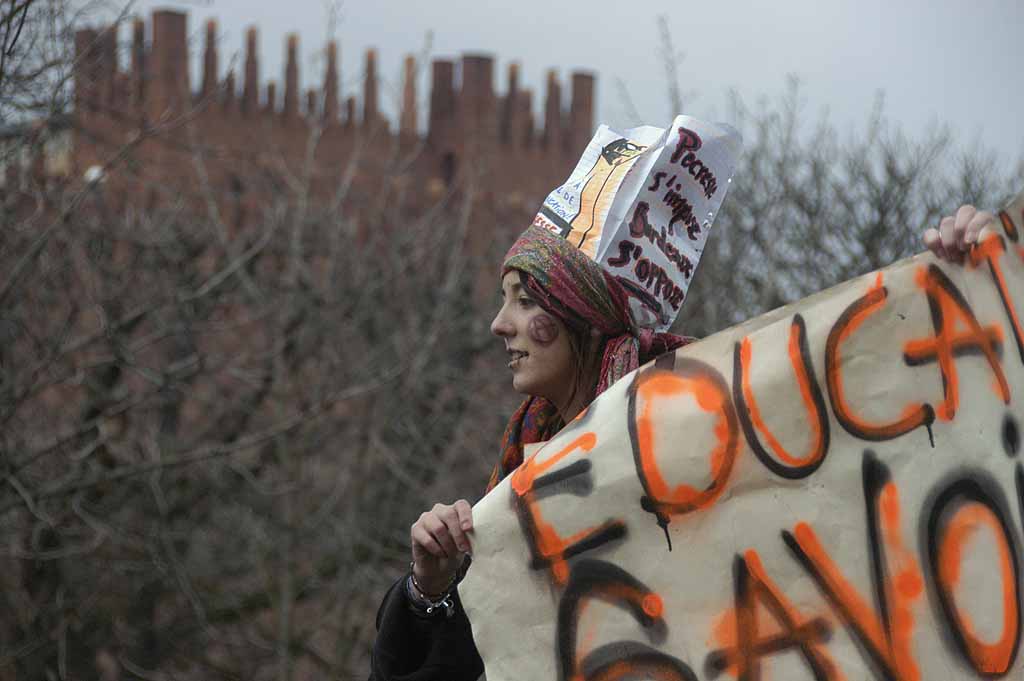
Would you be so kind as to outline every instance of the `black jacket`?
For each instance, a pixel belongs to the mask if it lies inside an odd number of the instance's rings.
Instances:
[[[456,591],[453,595],[455,613],[449,618],[442,610],[429,615],[418,610],[409,602],[405,584],[408,575],[405,575],[390,588],[379,608],[376,619],[377,635],[372,649],[369,681],[477,681],[484,671],[483,664],[473,640],[470,625]]]

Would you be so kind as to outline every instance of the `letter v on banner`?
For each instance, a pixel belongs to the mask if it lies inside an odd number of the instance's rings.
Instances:
[[[922,595],[924,583],[919,565],[913,555],[905,546],[901,534],[898,490],[892,481],[889,469],[870,451],[865,451],[862,472],[868,532],[868,545],[875,605],[873,609],[835,563],[813,529],[807,523],[798,523],[793,533],[783,530],[783,539],[803,567],[815,581],[827,600],[856,639],[880,678],[889,681],[921,681],[919,667],[912,653],[914,619],[911,605]]]

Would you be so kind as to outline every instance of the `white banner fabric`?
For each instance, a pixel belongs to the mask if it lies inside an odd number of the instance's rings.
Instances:
[[[1020,454],[1024,399],[1024,193],[989,226],[965,266],[951,265],[922,254],[798,302],[669,354],[622,379],[552,440],[529,450],[527,462],[474,507],[474,564],[460,590],[490,681],[609,681],[613,679],[926,680],[1024,677],[1021,644],[1024,472]]]

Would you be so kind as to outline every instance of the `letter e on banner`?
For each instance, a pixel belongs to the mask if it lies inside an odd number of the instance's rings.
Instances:
[[[552,578],[556,584],[564,585],[568,579],[569,573],[567,559],[603,544],[624,537],[627,529],[621,521],[610,519],[598,526],[588,528],[569,536],[563,536],[543,516],[539,508],[537,488],[543,483],[544,478],[538,477],[577,449],[588,453],[596,443],[597,439],[593,432],[586,432],[573,440],[562,449],[538,464],[537,458],[546,447],[539,450],[526,460],[512,475],[511,488],[518,516],[533,557],[532,565],[534,569],[550,568]],[[582,473],[589,475],[589,466]]]

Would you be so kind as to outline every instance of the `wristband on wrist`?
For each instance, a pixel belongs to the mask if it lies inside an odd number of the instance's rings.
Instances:
[[[447,618],[453,617],[454,611],[454,602],[452,598],[452,590],[457,580],[457,574],[452,577],[440,593],[432,594],[423,589],[416,578],[414,568],[414,563],[410,562],[410,575],[406,581],[406,589],[413,604],[419,609],[431,615],[443,608]]]
[[[410,571],[413,585],[418,592],[426,599],[431,600],[436,600],[450,593],[452,588],[456,584],[457,573],[453,575],[449,581],[441,591],[435,594],[430,593],[423,588],[416,578],[415,573],[415,563],[410,561]]]

